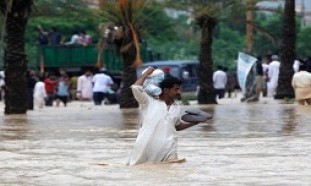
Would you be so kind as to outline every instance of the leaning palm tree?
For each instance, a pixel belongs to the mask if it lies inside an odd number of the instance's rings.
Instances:
[[[295,55],[296,32],[295,11],[295,0],[285,0],[285,5],[283,23],[283,32],[281,48],[281,54],[280,58],[281,62],[280,73],[278,82],[277,93],[275,96],[276,99],[293,98],[294,96],[294,91],[291,85],[291,79],[293,75],[293,71],[292,66],[296,56]]]
[[[138,107],[138,103],[134,98],[132,93],[130,87],[137,79],[136,74],[136,67],[142,64],[142,61],[140,51],[140,34],[139,30],[143,19],[142,16],[142,12],[147,5],[151,1],[145,0],[100,0],[100,16],[107,22],[115,24],[114,36],[115,35],[114,41],[122,57],[123,61],[122,82],[121,93],[119,101],[120,105],[120,108],[133,108]]]
[[[5,93],[5,114],[25,114],[27,110],[27,85],[26,81],[27,65],[27,59],[24,48],[25,44],[25,40],[24,37],[28,19],[30,15],[33,0],[0,0],[0,5],[1,11],[5,18],[5,40],[6,44],[4,58],[5,80],[6,84]]]

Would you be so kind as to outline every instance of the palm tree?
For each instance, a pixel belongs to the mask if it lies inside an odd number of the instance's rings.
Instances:
[[[27,59],[24,48],[25,44],[24,36],[27,24],[28,19],[30,15],[33,0],[1,0],[0,3],[1,12],[5,15],[5,26],[6,34],[5,39],[6,43],[4,60],[5,76],[5,80],[6,84],[5,93],[6,96],[5,101],[5,114],[25,114],[27,110],[27,85],[26,81],[27,65]]]
[[[215,104],[217,103],[214,90],[213,83],[212,74],[213,76],[213,69],[212,48],[213,36],[213,32],[218,22],[218,21],[217,17],[211,16],[207,14],[200,14],[202,15],[196,17],[197,24],[199,25],[202,30],[201,31],[201,38],[200,49],[199,60],[200,64],[199,79],[200,77],[199,84],[200,88],[198,96],[198,103],[201,104]]]
[[[280,57],[281,63],[279,78],[278,82],[277,93],[275,96],[276,99],[293,98],[294,96],[294,91],[291,85],[291,79],[293,75],[293,71],[292,66],[295,59],[295,51],[296,33],[295,10],[295,0],[285,0],[285,5],[283,23],[283,32],[281,48],[281,53]]]
[[[122,57],[123,61],[122,83],[121,92],[119,103],[120,103],[120,108],[134,108],[138,107],[138,103],[134,98],[130,86],[137,80],[136,73],[136,68],[143,63],[140,54],[140,30],[142,19],[142,12],[149,2],[150,1],[144,0],[119,0],[111,1],[101,0],[100,3],[101,10],[100,14],[103,19],[107,22],[113,23],[117,28],[114,32],[115,37],[114,41]]]
[[[179,10],[190,11],[195,20],[197,25],[201,28],[201,37],[199,59],[200,64],[199,73],[199,84],[200,88],[198,96],[198,104],[213,104],[217,103],[213,86],[213,78],[212,80],[213,72],[212,44],[213,42],[213,33],[218,23],[220,18],[226,13],[227,13],[235,6],[238,1],[236,0],[204,0],[206,1],[198,0],[181,0],[177,3],[173,0],[166,0],[169,6],[175,9]]]

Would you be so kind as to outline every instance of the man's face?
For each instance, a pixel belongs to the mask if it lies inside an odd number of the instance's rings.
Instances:
[[[165,88],[165,90],[164,90],[167,97],[171,98],[172,99],[176,99],[180,97],[181,91],[180,85],[176,84],[173,84],[175,85],[171,88]]]

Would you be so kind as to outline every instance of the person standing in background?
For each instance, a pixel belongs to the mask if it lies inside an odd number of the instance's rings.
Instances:
[[[36,73],[34,70],[29,70],[27,74],[27,98],[28,110],[33,110],[34,108],[34,99],[33,95],[34,93],[34,89],[35,85],[38,80],[38,76],[37,78]]]
[[[292,87],[294,88],[295,92],[295,98],[297,101],[299,105],[303,105],[308,104],[306,105],[311,105],[311,73],[307,72],[307,66],[305,65],[300,65],[300,71],[297,73],[295,73],[292,79]]]
[[[223,67],[221,66],[217,66],[218,70],[213,73],[213,81],[214,89],[216,94],[216,98],[221,99],[224,97],[226,85],[227,85],[227,74],[223,71]]]
[[[80,38],[79,43],[80,44],[84,46],[88,46],[88,45],[92,44],[92,37],[84,31],[83,30],[80,34]]]
[[[259,56],[257,57],[256,66],[256,96],[253,101],[258,101],[260,97],[261,92],[263,92],[264,82],[264,76],[263,69],[262,60],[261,56]]]
[[[263,97],[267,97],[267,90],[268,74],[268,65],[271,61],[271,55],[266,55],[262,64],[263,72],[263,80],[264,78],[263,87]]]
[[[276,93],[276,91],[278,84],[279,74],[280,66],[280,62],[278,60],[278,56],[276,55],[272,55],[272,62],[269,64],[268,69],[268,81],[267,85],[268,89],[268,95],[269,97],[273,97]]]
[[[4,93],[5,81],[4,71],[0,71],[0,100],[1,102],[4,95],[2,94]]]
[[[58,85],[56,95],[56,107],[59,107],[60,101],[64,104],[64,107],[68,106],[67,105],[69,94],[69,77],[65,74],[61,76],[58,82]]]
[[[90,70],[86,70],[84,74],[78,77],[77,84],[77,98],[81,101],[91,101],[93,97],[93,93],[92,89],[93,87],[92,80],[93,76],[91,71]]]
[[[37,108],[42,109],[44,105],[44,102],[47,96],[45,88],[45,83],[44,85],[43,78],[41,77],[39,77],[39,79],[36,83],[34,89],[33,95],[34,99],[34,104],[35,108]]]
[[[45,83],[45,87],[47,95],[46,102],[46,106],[53,106],[53,104],[55,97],[56,89],[58,85],[58,82],[56,76],[52,74],[48,74],[48,75],[44,82]]]
[[[107,96],[110,86],[112,86],[114,83],[111,77],[105,74],[106,72],[105,70],[101,70],[95,75],[94,75],[92,80],[93,84],[93,100],[95,105],[101,105],[105,97],[107,97]]]

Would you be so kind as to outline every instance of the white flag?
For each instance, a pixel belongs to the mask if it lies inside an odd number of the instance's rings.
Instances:
[[[252,67],[255,63],[257,60],[256,58],[247,54],[240,52],[239,51],[238,60],[238,67],[237,69],[238,81],[243,93],[245,93],[246,87],[246,83],[247,77]]]

